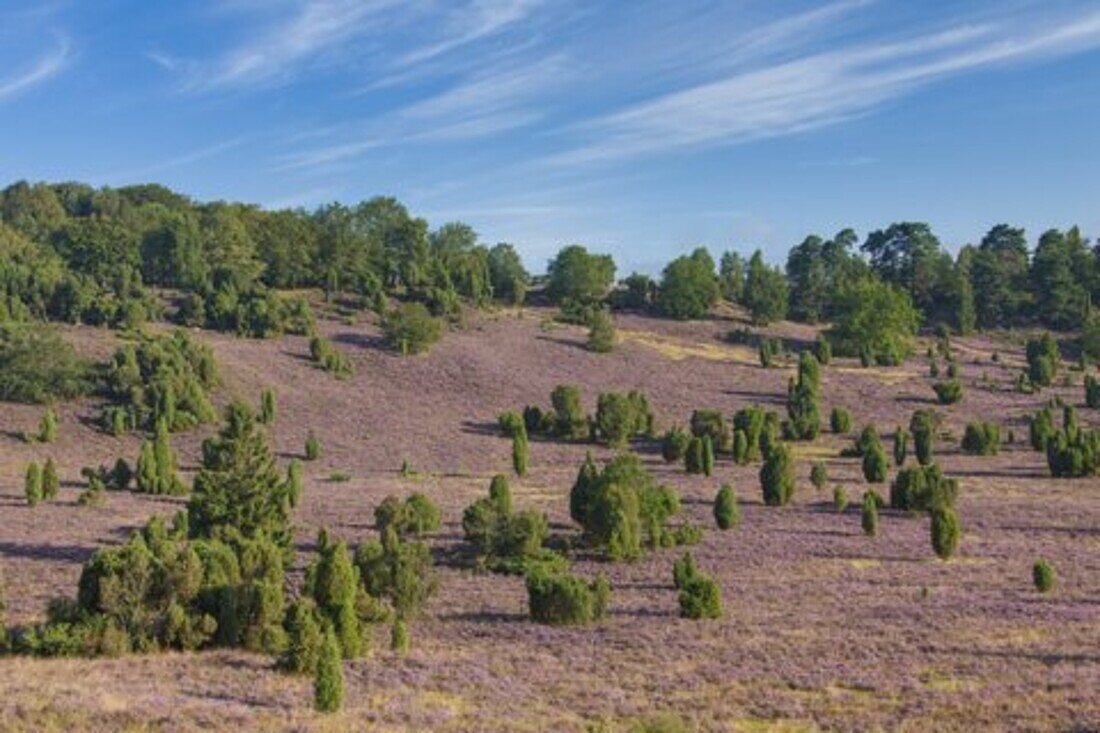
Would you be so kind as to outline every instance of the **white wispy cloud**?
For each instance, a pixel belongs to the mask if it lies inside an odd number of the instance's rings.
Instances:
[[[169,170],[186,167],[202,161],[214,158],[245,145],[250,139],[246,136],[239,136],[230,139],[182,152],[172,157],[139,169],[116,173],[110,179],[115,180],[136,180]]]
[[[61,73],[68,65],[71,59],[71,43],[67,37],[59,36],[53,48],[42,56],[29,68],[13,76],[0,79],[0,101],[26,91],[47,81]]]
[[[586,122],[581,129],[589,141],[550,158],[556,164],[574,165],[703,146],[735,143],[814,130],[869,112],[887,102],[940,79],[997,65],[1100,47],[1100,12],[1093,11],[1052,26],[1027,30],[990,25],[964,26],[894,42],[872,43],[805,55],[799,58],[731,74],[725,78],[677,90]]]
[[[525,19],[542,4],[544,0],[474,0],[468,4],[457,6],[447,21],[444,38],[408,53],[401,58],[399,64],[403,66],[418,64],[497,33]]]

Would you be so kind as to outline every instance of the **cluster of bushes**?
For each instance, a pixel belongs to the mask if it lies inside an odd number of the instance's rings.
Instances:
[[[994,423],[982,421],[967,423],[961,443],[962,449],[966,454],[984,456],[995,455],[999,452],[1001,440],[1000,426]]]
[[[930,465],[934,459],[934,450],[936,435],[942,421],[942,416],[937,412],[930,410],[918,410],[911,415],[909,429],[913,436],[915,453],[918,463],[923,466]]]
[[[691,553],[685,553],[673,566],[673,582],[679,593],[680,615],[685,618],[694,619],[720,619],[723,614],[721,590],[717,583],[709,576],[698,570],[694,557]]]
[[[597,353],[609,353],[614,350],[618,340],[617,330],[612,315],[603,308],[594,310],[588,318],[587,323],[589,329],[586,342],[587,350]]]
[[[314,332],[315,320],[307,300],[300,297],[289,297],[256,282],[241,282],[239,275],[227,270],[221,270],[215,273],[213,282],[201,284],[195,292],[188,293],[183,299],[176,314],[177,323],[191,327],[203,327],[253,338],[272,338],[285,333],[308,335]]]
[[[609,392],[599,395],[595,414],[589,417],[584,410],[581,389],[574,385],[558,385],[551,393],[552,411],[546,411],[536,405],[527,405],[522,414],[510,411],[501,414],[497,420],[505,435],[514,439],[518,436],[539,435],[571,441],[601,441],[621,449],[637,438],[653,438],[656,430],[656,417],[645,394],[634,389],[626,393]]]
[[[1028,382],[1034,387],[1043,388],[1051,385],[1059,370],[1061,363],[1060,351],[1057,342],[1050,333],[1043,333],[1040,337],[1028,340],[1026,345],[1027,371]]]
[[[930,511],[940,508],[949,508],[954,506],[958,493],[958,480],[944,476],[939,466],[934,463],[930,465],[906,468],[899,471],[892,484],[890,494],[890,504],[892,508],[910,511]]]
[[[538,566],[561,568],[565,559],[542,546],[549,536],[549,524],[544,514],[532,511],[513,512],[511,492],[506,476],[497,475],[492,478],[488,496],[480,499],[465,509],[463,515],[463,528],[465,536],[477,552],[479,563],[495,572],[526,573]]]
[[[93,382],[90,366],[77,356],[72,346],[52,329],[16,323],[0,323],[0,400],[12,402],[40,403],[72,398],[85,394],[91,390]]]
[[[633,390],[625,394],[612,392],[602,394],[598,397],[594,425],[596,438],[615,448],[624,448],[632,439],[640,437],[652,438],[655,430],[655,416],[644,393]]]
[[[1100,475],[1100,430],[1083,428],[1077,422],[1076,412],[1072,406],[1065,406],[1063,412],[1063,429],[1059,431],[1053,428],[1049,408],[1041,410],[1031,423],[1032,445],[1042,445],[1041,450],[1045,450],[1048,464],[1052,476],[1056,478],[1071,478]]]
[[[53,501],[57,496],[61,487],[56,465],[52,458],[48,458],[41,466],[35,462],[29,463],[25,471],[24,488],[25,497],[29,506],[34,506],[43,501]]]
[[[734,462],[738,465],[745,465],[761,459],[769,451],[771,447],[779,442],[781,424],[778,414],[755,405],[749,405],[733,415],[732,451]]]
[[[320,336],[313,336],[309,341],[310,359],[323,369],[331,373],[339,379],[350,377],[354,371],[350,360],[346,355],[334,348],[329,340]]]
[[[541,568],[527,574],[526,584],[530,614],[533,621],[553,625],[577,625],[599,620],[606,616],[610,604],[611,586],[604,575],[590,582],[566,572],[545,570]]]
[[[136,487],[139,492],[160,495],[181,495],[186,493],[186,487],[177,474],[177,459],[170,445],[167,421],[163,419],[158,421],[154,439],[143,441],[136,465]]]
[[[956,379],[947,379],[949,380],[933,383],[933,389],[936,394],[938,402],[945,405],[956,404],[962,400],[964,393],[962,383]]]
[[[868,424],[861,432],[852,449],[845,451],[845,454],[861,458],[861,469],[865,479],[869,483],[880,483],[885,482],[889,468],[889,461],[877,429],[873,424]]]
[[[213,354],[208,347],[193,342],[185,331],[177,330],[169,334],[154,336],[143,335],[133,344],[126,344],[115,353],[106,375],[106,390],[112,402],[103,412],[104,427],[116,435],[137,429],[153,430],[162,420],[169,431],[175,432],[213,421],[217,417],[208,394],[217,384],[217,370]]]
[[[600,469],[589,455],[580,469],[570,495],[570,515],[583,529],[586,538],[593,546],[603,550],[611,560],[628,560],[640,557],[645,547],[653,548],[696,543],[701,532],[690,522],[674,529],[667,522],[681,511],[679,497],[672,488],[658,484],[634,454],[623,454],[615,458]]]
[[[800,356],[796,381],[789,385],[787,406],[788,418],[783,427],[784,436],[790,440],[808,441],[816,439],[820,431],[821,366],[816,357],[808,351],[804,351]]]
[[[383,318],[381,324],[383,335],[388,346],[404,356],[428,352],[441,338],[442,326],[440,320],[431,314],[427,306],[419,302],[406,302],[387,312]]]
[[[784,355],[785,351],[782,341],[777,338],[760,338],[758,346],[758,356],[761,366],[765,368],[770,368],[776,364]]]
[[[386,497],[375,510],[374,515],[376,526],[381,534],[392,528],[401,539],[412,536],[420,536],[438,530],[441,524],[441,510],[427,495],[416,492],[401,500],[394,496]]]

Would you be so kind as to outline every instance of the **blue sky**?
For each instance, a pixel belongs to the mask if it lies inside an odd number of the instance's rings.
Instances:
[[[615,255],[622,270],[651,269],[701,243],[717,251],[761,247],[776,262],[808,232],[829,234],[850,225],[860,233],[906,218],[928,221],[953,250],[1002,220],[1026,227],[1034,240],[1042,228],[1078,224],[1091,236],[1100,232],[1100,3],[1054,0],[837,0],[819,3],[767,0],[241,0],[170,2],[158,0],[0,1],[0,180],[79,180],[114,186],[156,180],[202,199],[227,198],[281,208],[393,195],[436,225],[452,220],[469,221],[487,243],[513,241],[536,271],[563,244],[580,242]]]

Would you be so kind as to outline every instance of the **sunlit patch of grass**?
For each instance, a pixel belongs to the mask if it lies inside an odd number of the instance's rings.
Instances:
[[[881,561],[873,559],[852,559],[847,561],[851,567],[857,570],[863,570],[881,567]]]
[[[914,379],[919,376],[916,372],[897,367],[859,367],[838,366],[830,367],[831,371],[842,374],[852,374],[876,379],[884,384],[893,386]]]
[[[983,685],[978,680],[939,672],[934,670],[926,670],[920,677],[922,682],[928,689],[938,692],[952,693],[973,692],[981,689]]]
[[[795,459],[807,459],[838,458],[841,449],[838,446],[819,443],[796,442],[788,443],[788,445],[791,449]]]
[[[740,733],[810,733],[819,729],[813,722],[801,720],[772,720],[756,718],[745,718],[731,721],[731,730]]]
[[[433,690],[423,691],[418,697],[420,706],[427,708],[443,709],[454,716],[458,717],[470,712],[473,707],[472,703],[459,695]]]
[[[640,331],[620,330],[619,335],[622,342],[633,342],[654,349],[667,358],[677,361],[693,358],[714,361],[722,361],[750,365],[760,364],[757,352],[748,346],[728,344],[689,342],[650,332]]]

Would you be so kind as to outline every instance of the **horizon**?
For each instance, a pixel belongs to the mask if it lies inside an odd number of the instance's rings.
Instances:
[[[73,180],[115,187],[155,181],[196,199],[252,202],[268,208],[305,207],[392,195],[436,227],[452,219],[468,222],[486,243],[512,242],[536,273],[563,246],[576,242],[614,256],[621,276],[634,270],[653,273],[677,255],[703,245],[713,253],[759,249],[776,264],[806,235],[854,228],[861,237],[894,221],[925,221],[953,253],[1001,222],[1025,228],[1032,244],[1044,229],[1080,226],[1087,236],[1100,229],[1094,205],[1100,186],[1090,174],[1100,160],[1090,124],[1100,109],[1100,12],[1085,2],[939,3],[935,13],[898,2],[853,0],[825,3],[640,3],[627,13],[615,3],[474,0],[443,8],[434,2],[237,1],[176,6],[117,3],[98,9],[61,1],[25,9],[0,5],[5,51],[0,52],[0,168],[6,181]]]

